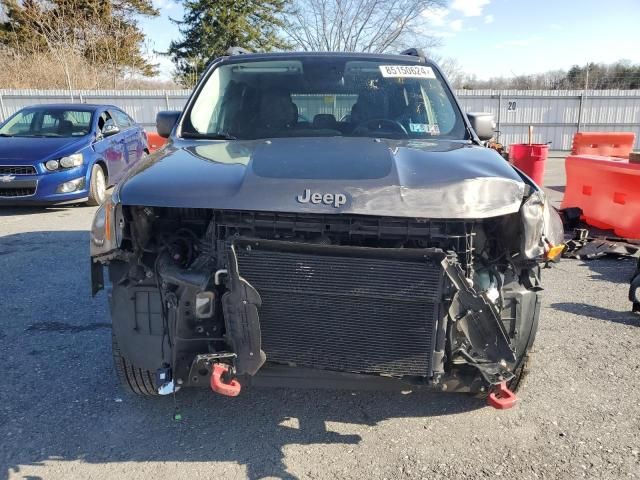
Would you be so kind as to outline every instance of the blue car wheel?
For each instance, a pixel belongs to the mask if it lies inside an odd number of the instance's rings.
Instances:
[[[106,194],[106,181],[105,174],[101,166],[95,163],[92,168],[90,180],[89,196],[87,204],[91,206],[99,206],[104,202]]]

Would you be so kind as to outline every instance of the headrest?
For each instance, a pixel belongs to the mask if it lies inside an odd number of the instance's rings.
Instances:
[[[318,114],[314,116],[312,126],[317,129],[337,129],[337,121],[333,114]]]
[[[365,94],[360,94],[357,101],[353,106],[351,112],[351,121],[356,125],[372,119],[382,118],[386,118],[383,98],[378,95],[376,95],[369,93]]]
[[[280,129],[297,122],[298,110],[296,106],[292,101],[289,93],[283,90],[274,90],[263,91],[260,102],[259,117],[262,126],[273,129]]]
[[[58,129],[58,133],[63,134],[67,134],[72,133],[73,129],[73,124],[71,121],[67,120],[62,120],[59,122]]]

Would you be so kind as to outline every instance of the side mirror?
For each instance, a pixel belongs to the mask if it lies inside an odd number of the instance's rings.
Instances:
[[[496,126],[495,124],[493,115],[489,113],[467,113],[467,117],[471,125],[476,134],[481,141],[487,141],[493,138]]]
[[[105,122],[104,128],[103,126],[102,130],[102,134],[103,138],[106,138],[117,134],[121,131],[120,130],[113,120],[111,119],[110,119]]]
[[[164,138],[169,138],[174,127],[178,121],[181,114],[181,111],[162,111],[158,113],[156,119],[156,127],[158,135]]]

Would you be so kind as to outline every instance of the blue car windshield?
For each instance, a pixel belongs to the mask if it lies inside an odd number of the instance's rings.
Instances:
[[[55,109],[39,109],[29,108],[19,112],[8,120],[0,129],[0,137],[78,137],[86,135],[91,131],[92,111]]]

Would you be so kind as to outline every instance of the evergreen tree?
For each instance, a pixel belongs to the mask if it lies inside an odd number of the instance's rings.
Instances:
[[[158,12],[150,0],[4,0],[4,15],[0,19],[0,45],[22,55],[51,52],[58,50],[66,50],[69,55],[74,54],[84,57],[90,65],[102,66],[116,77],[126,70],[135,71],[149,76],[155,74],[156,68],[145,59],[142,49],[145,36],[139,28],[137,21],[138,16],[157,16]]]
[[[260,52],[289,48],[289,45],[279,37],[279,29],[284,26],[283,19],[287,0],[187,0],[184,5],[185,11],[184,17],[182,21],[173,20],[180,28],[182,39],[171,42],[168,53],[176,67],[176,81],[191,87],[212,59],[225,54],[229,47],[237,46]]]

